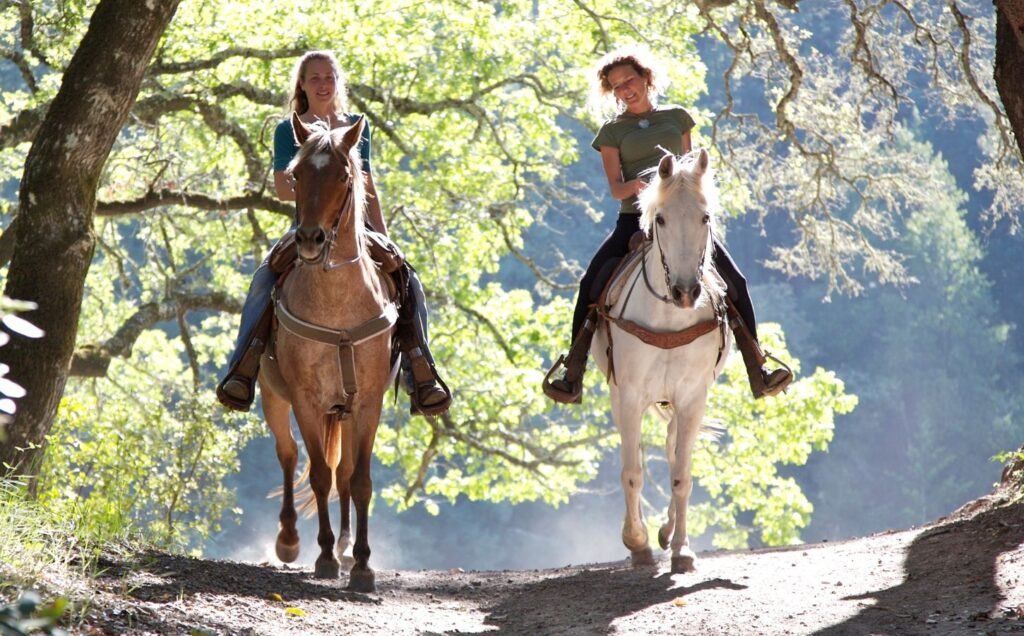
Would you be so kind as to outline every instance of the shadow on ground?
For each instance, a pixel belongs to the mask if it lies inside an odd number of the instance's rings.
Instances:
[[[139,600],[155,602],[169,602],[179,598],[205,594],[255,598],[268,601],[268,594],[276,594],[290,600],[313,599],[373,603],[381,603],[378,599],[362,594],[345,590],[346,577],[344,573],[341,579],[328,581],[315,579],[311,571],[295,569],[279,569],[266,566],[220,561],[201,560],[183,556],[149,552],[130,562],[118,563],[108,562],[101,578],[121,577],[130,583],[129,595]]]
[[[844,622],[817,632],[820,636],[833,636],[858,634],[950,634],[1024,631],[1019,608],[1003,608],[1001,603],[1005,598],[997,582],[997,559],[1003,554],[1019,548],[1024,540],[1024,502],[985,511],[970,518],[950,523],[922,532],[911,544],[904,564],[905,578],[901,585],[849,598],[849,600],[874,600],[875,604]]]
[[[627,565],[623,568],[587,570],[568,577],[554,577],[512,589],[502,600],[486,609],[489,615],[484,623],[499,627],[498,633],[516,634],[573,633],[607,634],[613,621],[653,606],[705,590],[718,588],[739,590],[746,587],[724,579],[712,579],[689,586],[676,586],[669,573],[658,574],[653,568],[631,568]],[[572,626],[566,626],[566,617],[572,617]]]

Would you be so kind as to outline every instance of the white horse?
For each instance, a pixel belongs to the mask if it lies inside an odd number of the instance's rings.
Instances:
[[[641,227],[647,239],[639,266],[620,274],[606,305],[599,308],[603,319],[597,330],[591,352],[609,382],[613,420],[621,436],[622,482],[626,506],[622,539],[631,552],[634,566],[655,564],[639,499],[643,482],[640,420],[651,405],[668,421],[666,449],[670,469],[671,495],[668,520],[659,530],[659,544],[666,550],[671,539],[673,573],[693,572],[695,557],[686,532],[686,510],[692,487],[691,457],[701,427],[708,391],[725,364],[732,340],[725,322],[724,285],[711,263],[717,194],[706,149],[682,157],[664,156],[649,187],[641,195]]]

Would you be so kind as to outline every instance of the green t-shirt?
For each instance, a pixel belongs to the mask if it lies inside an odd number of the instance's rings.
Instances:
[[[676,155],[682,154],[682,137],[694,127],[694,121],[686,110],[679,106],[668,105],[655,108],[652,112],[639,116],[626,112],[603,124],[592,142],[592,147],[599,151],[601,147],[614,147],[619,150],[623,179],[627,181],[638,178],[642,172],[657,166],[664,154],[662,148]],[[632,196],[621,201],[620,214],[639,214],[636,204],[637,198]]]

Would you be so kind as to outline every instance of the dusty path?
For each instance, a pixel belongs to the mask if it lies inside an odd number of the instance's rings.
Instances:
[[[239,634],[737,634],[983,634],[1024,633],[1024,503],[992,508],[982,499],[971,509],[927,527],[847,541],[784,549],[702,554],[695,574],[669,575],[665,567],[633,570],[627,561],[544,570],[473,572],[449,571],[377,571],[377,593],[368,596],[345,591],[344,580],[327,582],[312,579],[310,571],[150,554],[107,563],[108,569],[96,582],[91,608],[79,631],[83,633]]]

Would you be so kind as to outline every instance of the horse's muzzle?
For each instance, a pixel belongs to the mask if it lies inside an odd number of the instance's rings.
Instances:
[[[674,303],[679,307],[688,309],[694,307],[702,292],[701,284],[699,282],[688,288],[677,284],[671,286],[671,296]]]
[[[296,231],[295,235],[299,258],[304,262],[309,263],[314,263],[320,261],[323,257],[327,234],[318,224],[311,226],[300,226]]]

